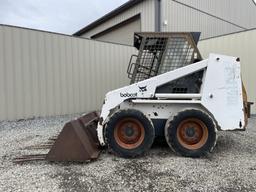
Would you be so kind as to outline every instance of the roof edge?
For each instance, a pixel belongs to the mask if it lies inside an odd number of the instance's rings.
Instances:
[[[138,4],[145,0],[129,0],[129,1],[122,5],[110,12],[93,22],[91,23],[85,27],[74,33],[73,36],[80,36],[86,32],[99,25],[110,19],[124,11]]]

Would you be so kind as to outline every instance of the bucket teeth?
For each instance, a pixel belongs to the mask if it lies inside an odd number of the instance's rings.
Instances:
[[[21,163],[30,161],[34,161],[45,160],[46,156],[46,154],[35,154],[31,155],[24,155],[20,157],[14,158],[13,161],[15,163]]]
[[[51,141],[55,141],[58,137],[59,136],[54,136],[52,137],[51,137],[47,140]]]
[[[26,147],[25,149],[29,150],[38,149],[50,149],[53,145],[55,143],[47,143],[45,144],[35,145]]]

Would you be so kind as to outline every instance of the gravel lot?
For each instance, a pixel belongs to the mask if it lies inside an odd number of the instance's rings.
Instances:
[[[49,137],[55,135],[61,130],[64,123],[76,116],[60,116],[62,117],[42,118],[11,122],[0,122],[0,133],[1,137],[0,142],[0,191],[77,191],[186,191],[256,191],[256,116],[250,119],[247,131],[243,132],[219,132],[219,136],[217,144],[212,154],[204,158],[194,159],[181,157],[176,155],[165,145],[155,144],[146,156],[134,159],[124,159],[114,156],[103,151],[99,159],[93,162],[85,164],[68,164],[41,162],[34,162],[21,165],[13,164],[11,159],[17,156],[38,151],[28,151],[23,148],[46,141]]]

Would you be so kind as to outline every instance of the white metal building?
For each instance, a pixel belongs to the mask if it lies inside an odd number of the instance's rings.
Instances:
[[[255,69],[256,58],[254,54],[256,49],[256,30],[252,29],[256,27],[256,5],[251,0],[145,0],[132,0],[77,32],[72,36],[22,28],[0,25],[0,120],[9,120],[42,116],[58,115],[85,112],[100,108],[104,96],[107,91],[129,84],[126,71],[130,56],[137,53],[136,49],[131,46],[134,32],[143,31],[161,31],[165,32],[174,31],[198,31],[202,32],[199,48],[205,59],[210,52],[237,56],[241,58],[243,78],[247,89],[250,101],[255,102],[256,96],[254,83],[256,82]],[[256,105],[253,105],[253,113],[256,113]],[[101,41],[114,42],[116,43],[107,43]]]
[[[209,38],[240,31],[251,29],[256,27],[256,6],[253,0],[174,0],[130,0],[128,2],[80,30],[73,35],[106,41],[132,45],[134,31],[135,32],[146,31],[160,31],[164,32],[181,31],[197,31],[202,32],[201,39]]]

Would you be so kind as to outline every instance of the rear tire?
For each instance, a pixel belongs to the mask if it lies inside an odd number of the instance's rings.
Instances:
[[[150,149],[153,143],[155,136],[155,132],[152,121],[146,117],[143,113],[137,110],[128,109],[126,110],[120,110],[113,114],[110,118],[104,130],[104,138],[107,145],[110,150],[115,154],[122,157],[129,158],[139,156],[143,154]]]
[[[173,151],[183,156],[192,157],[199,157],[203,156],[212,151],[217,142],[216,126],[212,118],[206,113],[202,111],[194,109],[189,109],[180,112],[171,119],[167,121],[165,128],[165,137],[168,144]]]

